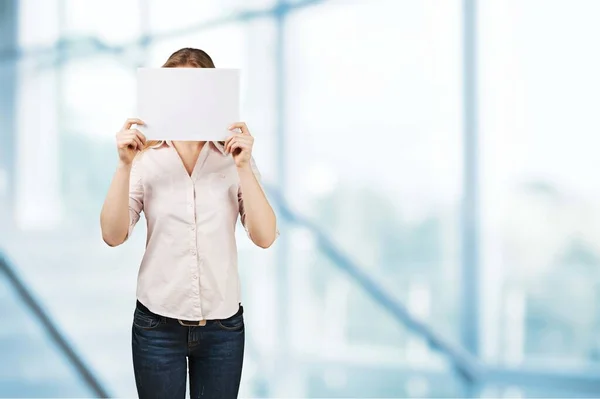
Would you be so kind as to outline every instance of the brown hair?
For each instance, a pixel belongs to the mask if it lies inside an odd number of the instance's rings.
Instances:
[[[171,55],[162,67],[166,68],[181,67],[210,68],[215,68],[214,62],[208,54],[202,50],[193,48],[182,48]]]
[[[170,56],[162,67],[165,68],[190,67],[197,68],[215,68],[213,60],[205,51],[194,48],[183,48],[179,50],[170,55]],[[162,141],[152,140],[153,141],[148,141],[144,147],[144,150],[160,143]]]

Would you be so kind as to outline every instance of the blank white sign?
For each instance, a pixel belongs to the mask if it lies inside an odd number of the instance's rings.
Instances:
[[[138,126],[148,140],[213,141],[222,141],[233,133],[228,130],[229,126],[239,121],[240,91],[239,87],[240,73],[239,69],[194,68],[139,68],[137,72],[137,117],[145,122],[146,126]]]

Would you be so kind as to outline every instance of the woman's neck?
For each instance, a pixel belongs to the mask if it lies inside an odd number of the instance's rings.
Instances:
[[[192,152],[200,150],[204,145],[205,145],[206,141],[173,141],[173,145],[174,144],[176,148],[183,150],[187,152],[189,151]]]

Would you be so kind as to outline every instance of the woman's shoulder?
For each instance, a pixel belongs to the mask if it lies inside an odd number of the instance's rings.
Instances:
[[[135,157],[134,161],[139,163],[141,165],[145,164],[150,159],[155,158],[156,153],[163,149],[167,146],[165,141],[148,141],[146,145]]]
[[[173,167],[174,160],[171,154],[167,151],[168,147],[163,141],[151,146],[148,146],[137,154],[133,161],[132,172],[135,168],[137,176],[150,176],[162,174],[172,169]]]

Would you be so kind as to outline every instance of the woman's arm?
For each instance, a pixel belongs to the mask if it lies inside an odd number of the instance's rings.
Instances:
[[[120,163],[114,175],[102,208],[100,219],[103,240],[110,246],[117,246],[123,243],[127,237],[130,223],[129,210],[129,195],[130,177],[132,165],[130,164]]]
[[[256,245],[262,248],[267,248],[271,246],[275,240],[277,235],[276,218],[275,214],[264,193],[250,164],[247,164],[237,169],[240,181],[240,188],[243,204],[244,213],[242,222],[246,228],[251,239]]]
[[[236,165],[240,182],[240,198],[242,221],[252,241],[258,246],[264,248],[271,247],[277,236],[276,216],[264,193],[257,177],[258,173],[252,159],[252,151],[254,140],[245,123],[241,122],[231,126],[230,130],[238,129],[241,133],[232,135],[225,142],[225,153],[231,153]]]
[[[116,246],[122,244],[127,238],[138,219],[143,207],[142,203],[143,195],[141,180],[139,174],[135,173],[134,159],[138,152],[142,150],[146,141],[144,135],[136,129],[132,129],[133,124],[141,125],[145,123],[138,119],[128,119],[116,136],[117,146],[119,157],[119,163],[113,178],[101,211],[100,220],[103,240],[110,246]]]

